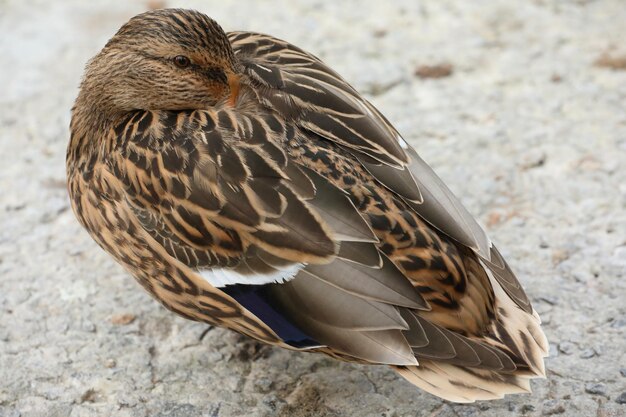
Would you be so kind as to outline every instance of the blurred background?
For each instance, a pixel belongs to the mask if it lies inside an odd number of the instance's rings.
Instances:
[[[621,416],[626,414],[626,45],[626,3],[622,0],[452,1],[284,1],[36,1],[0,0],[0,381],[0,416],[381,416],[512,416],[516,415]],[[314,53],[345,77],[392,121],[487,229],[520,278],[544,322],[551,349],[546,380],[533,381],[533,394],[507,397],[500,401],[453,406],[418,390],[385,368],[344,364],[318,355],[300,354],[262,346],[228,331],[212,330],[200,341],[205,326],[174,317],[146,294],[135,281],[98,248],[73,218],[65,189],[65,159],[70,111],[85,64],[130,16],[160,6],[196,8],[216,19],[227,30],[251,30],[275,35]]]

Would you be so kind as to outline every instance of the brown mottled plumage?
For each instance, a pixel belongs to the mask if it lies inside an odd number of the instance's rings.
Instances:
[[[226,327],[267,343],[293,349],[322,352],[344,360],[389,365],[417,386],[449,400],[465,402],[529,390],[529,378],[543,375],[547,344],[537,316],[515,276],[475,220],[381,114],[340,77],[317,58],[288,43],[266,35],[242,32],[224,33],[217,23],[198,12],[172,9],[148,12],[130,19],[88,65],[73,112],[67,159],[68,186],[75,215],[98,243],[132,273],[149,292],[171,310],[187,318]]]

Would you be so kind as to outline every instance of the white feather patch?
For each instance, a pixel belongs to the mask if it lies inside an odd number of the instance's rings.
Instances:
[[[407,149],[409,148],[408,144],[402,137],[398,135],[397,138],[398,141],[401,147],[406,150]]]
[[[223,287],[229,285],[239,284],[254,285],[261,285],[273,283],[283,283],[294,278],[298,271],[304,267],[304,264],[298,263],[290,266],[282,270],[275,270],[274,272],[262,274],[257,273],[252,275],[240,274],[232,269],[224,268],[215,268],[197,271],[201,276],[213,286],[217,288]]]

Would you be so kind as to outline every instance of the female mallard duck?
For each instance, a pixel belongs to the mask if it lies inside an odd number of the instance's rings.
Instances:
[[[143,13],[127,22],[88,65],[73,112],[67,159],[68,189],[77,218],[99,244],[134,275],[144,288],[171,310],[187,318],[228,328],[270,344],[297,350],[320,352],[348,361],[389,365],[412,383],[433,394],[458,403],[500,397],[508,393],[529,391],[529,379],[543,374],[547,345],[538,317],[515,276],[482,229],[438,177],[379,112],[334,71],[312,55],[288,43],[266,35],[244,32],[225,33],[216,22],[196,11],[172,9]]]

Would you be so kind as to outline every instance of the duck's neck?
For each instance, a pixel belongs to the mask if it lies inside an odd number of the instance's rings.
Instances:
[[[80,165],[87,164],[99,155],[106,152],[107,143],[106,142],[109,132],[116,122],[121,116],[107,111],[106,98],[93,93],[92,90],[82,85],[81,90],[74,104],[70,125],[70,139],[67,150],[66,161],[68,176]]]

